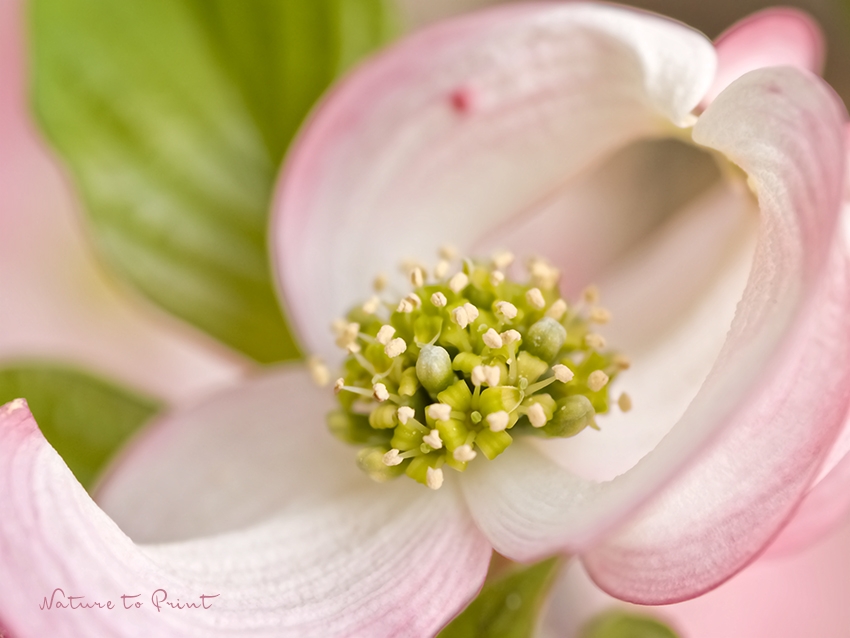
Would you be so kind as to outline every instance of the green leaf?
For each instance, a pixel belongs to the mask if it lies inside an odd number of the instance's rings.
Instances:
[[[547,593],[560,564],[560,559],[554,558],[529,566],[516,565],[508,568],[508,574],[489,576],[479,596],[439,634],[439,638],[524,638],[532,635],[537,622],[538,615]]]
[[[584,626],[579,634],[579,638],[678,638],[678,634],[661,622],[647,615],[629,613],[618,610],[611,610],[597,616]]]
[[[62,457],[82,485],[88,489],[117,449],[144,423],[160,410],[163,405],[155,400],[124,389],[84,372],[66,366],[44,363],[27,362],[11,365],[0,369],[0,406],[17,398],[25,398],[38,424],[46,438]]]
[[[66,162],[84,202],[96,250],[115,271],[164,308],[259,361],[267,363],[299,356],[276,299],[267,252],[267,221],[274,182],[285,151],[304,116],[320,94],[343,69],[385,40],[391,28],[383,0],[33,0],[31,5],[33,105],[44,132]]]

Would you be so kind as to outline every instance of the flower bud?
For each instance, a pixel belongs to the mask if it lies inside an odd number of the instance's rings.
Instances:
[[[558,354],[566,341],[567,333],[563,325],[551,317],[544,317],[531,326],[528,331],[525,342],[525,348],[532,354],[549,364]]]
[[[446,350],[440,346],[426,345],[421,348],[415,367],[417,377],[424,388],[431,394],[435,395],[445,389],[457,379],[452,368],[451,358]]]
[[[595,411],[589,399],[585,395],[575,394],[556,401],[557,408],[551,419],[541,430],[549,437],[570,437],[577,434],[593,423]]]

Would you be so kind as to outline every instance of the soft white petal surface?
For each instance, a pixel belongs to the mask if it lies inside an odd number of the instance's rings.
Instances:
[[[486,573],[490,550],[465,513],[454,491],[448,488],[436,494],[402,481],[389,485],[367,485],[334,498],[301,504],[259,525],[228,534],[173,544],[136,545],[93,503],[52,448],[43,439],[23,400],[0,408],[0,502],[4,502],[4,523],[0,532],[0,617],[13,634],[76,638],[83,635],[178,638],[197,636],[371,636],[432,635],[476,592]],[[39,610],[39,604],[59,586],[67,596],[85,596],[85,601],[112,601],[120,607],[122,594],[141,594],[141,609]],[[150,598],[157,589],[165,589],[170,600],[198,601],[200,595],[216,595],[208,609],[156,611]],[[298,487],[280,484],[281,491]]]
[[[278,276],[306,349],[335,357],[327,324],[367,294],[373,272],[392,270],[405,256],[433,262],[437,247],[446,241],[466,250],[507,220],[544,205],[569,180],[632,140],[662,135],[687,118],[709,86],[714,72],[714,50],[701,34],[656,16],[604,5],[545,3],[499,8],[439,25],[407,39],[366,64],[334,90],[313,116],[290,155],[277,198],[274,237]]]
[[[150,426],[115,461],[95,491],[95,499],[105,512],[136,542],[164,542],[229,531],[263,520],[271,513],[372,482],[355,466],[355,449],[334,439],[327,429],[324,416],[336,406],[332,391],[315,386],[304,366],[285,366],[251,379],[189,407],[171,412]]]
[[[747,171],[759,197],[762,221],[752,275],[717,365],[679,425],[635,470],[649,467],[664,455],[687,452],[687,440],[700,430],[700,417],[728,424],[713,446],[632,523],[583,559],[596,582],[617,597],[647,603],[671,602],[694,596],[717,585],[748,563],[780,529],[817,474],[845,420],[850,382],[850,282],[845,244],[836,230],[843,188],[844,148],[842,132],[845,113],[829,90],[814,76],[787,67],[748,73],[722,93],[701,118],[694,131],[694,140],[720,150]],[[714,411],[731,400],[741,403],[724,416]]]

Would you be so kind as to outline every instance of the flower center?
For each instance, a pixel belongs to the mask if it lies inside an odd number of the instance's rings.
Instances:
[[[332,433],[345,442],[365,447],[358,454],[358,465],[374,479],[381,482],[403,474],[435,490],[442,486],[444,467],[463,472],[480,454],[492,461],[509,447],[517,436],[572,437],[588,427],[599,429],[594,417],[609,410],[609,382],[629,365],[627,359],[608,349],[604,338],[592,329],[593,324],[606,324],[611,317],[598,303],[598,290],[588,287],[578,302],[570,305],[559,296],[559,271],[539,258],[528,261],[528,283],[513,282],[505,273],[514,256],[500,252],[488,262],[465,259],[453,268],[454,252],[445,248],[431,278],[419,264],[407,267],[412,291],[393,303],[386,302],[386,279],[380,276],[375,283],[377,295],[333,324],[339,346],[348,352],[342,375],[333,386],[341,407],[327,417]],[[622,410],[629,410],[631,401],[624,393],[617,402]]]

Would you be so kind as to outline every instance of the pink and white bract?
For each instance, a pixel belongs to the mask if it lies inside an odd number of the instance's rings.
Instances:
[[[500,8],[445,23],[411,37],[359,68],[332,92],[311,118],[287,161],[275,210],[274,247],[281,290],[305,348],[333,360],[329,323],[365,294],[370,277],[408,256],[426,260],[447,240],[471,255],[499,247],[544,256],[562,269],[565,294],[597,280],[615,317],[608,334],[634,359],[626,387],[636,406],[628,415],[611,415],[601,432],[589,431],[545,449],[520,440],[493,463],[479,463],[435,493],[405,480],[377,486],[355,468],[351,450],[331,439],[323,423],[333,399],[296,366],[274,371],[161,420],[114,467],[93,503],[46,441],[22,401],[0,409],[0,618],[14,635],[227,636],[385,636],[433,634],[477,594],[493,548],[515,560],[532,561],[557,553],[579,554],[597,585],[621,599],[653,604],[683,600],[710,590],[748,564],[775,538],[803,502],[785,541],[798,544],[845,509],[849,435],[843,431],[850,393],[850,284],[840,215],[846,198],[846,112],[816,71],[822,57],[820,33],[801,15],[788,11],[766,13],[744,22],[714,45],[694,30],[656,16],[606,5],[541,3]],[[219,594],[208,610],[39,610],[39,603],[56,588],[95,601],[165,589],[173,600]],[[720,172],[689,145],[716,156]],[[673,211],[664,194],[685,193]]]

